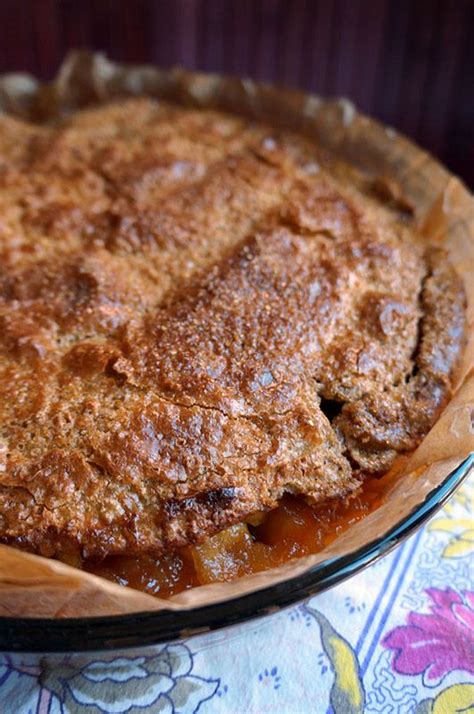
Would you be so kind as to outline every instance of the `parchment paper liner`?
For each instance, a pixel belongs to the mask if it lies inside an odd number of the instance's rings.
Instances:
[[[395,132],[360,114],[345,100],[326,101],[300,92],[263,86],[247,80],[145,67],[123,66],[112,63],[103,56],[86,52],[75,52],[68,57],[52,85],[42,85],[29,75],[17,74],[0,78],[0,110],[29,120],[44,121],[86,105],[122,96],[142,94],[175,100],[187,105],[218,108],[242,114],[303,133],[371,175],[387,178],[397,186],[401,196],[414,206],[416,219],[427,240],[445,245],[455,266],[463,277],[468,297],[469,339],[457,376],[456,392],[436,424],[409,460],[382,506],[343,534],[324,550],[263,573],[247,576],[234,582],[210,585],[191,589],[168,600],[163,600],[112,583],[58,562],[0,545],[0,616],[81,617],[167,609],[188,609],[238,596],[298,575],[316,563],[352,552],[385,533],[409,514],[474,449],[474,251],[474,200],[463,184],[429,155]]]

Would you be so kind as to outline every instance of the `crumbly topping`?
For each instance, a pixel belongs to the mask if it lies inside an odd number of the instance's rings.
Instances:
[[[160,551],[199,540],[258,511],[269,509],[287,492],[301,494],[314,503],[351,493],[366,474],[386,471],[398,453],[412,450],[433,424],[449,392],[451,376],[463,343],[465,305],[461,284],[442,251],[428,251],[411,226],[405,211],[389,204],[351,169],[334,164],[317,147],[294,135],[213,111],[192,110],[142,98],[80,112],[54,126],[38,127],[8,118],[0,119],[0,539],[50,556],[79,551],[83,557]]]

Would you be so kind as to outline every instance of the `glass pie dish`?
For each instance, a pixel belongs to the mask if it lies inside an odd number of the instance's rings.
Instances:
[[[406,517],[379,538],[368,542],[355,552],[319,563],[298,576],[256,591],[224,601],[179,612],[169,610],[103,617],[68,618],[64,619],[0,618],[0,652],[21,655],[32,654],[25,659],[22,655],[21,661],[29,663],[37,661],[36,653],[63,654],[112,651],[115,656],[122,651],[139,650],[158,644],[198,636],[198,649],[212,646],[212,632],[269,615],[326,590],[357,573],[388,553],[417,530],[446,503],[474,467],[474,455],[470,455]]]
[[[453,396],[429,434],[412,455],[378,508],[339,535],[319,552],[234,581],[193,588],[166,601],[136,593],[66,565],[2,546],[3,567],[0,571],[0,611],[5,614],[0,623],[0,650],[12,653],[62,653],[134,649],[198,635],[203,644],[209,632],[267,615],[329,588],[379,558],[419,527],[454,491],[472,467],[472,410],[473,379],[469,376],[472,359],[472,343],[466,348]],[[468,276],[472,266],[474,217],[472,199],[461,183],[425,154],[395,133],[358,114],[347,101],[326,101],[300,93],[260,86],[248,81],[145,68],[121,67],[93,54],[78,53],[66,62],[53,85],[42,86],[30,77],[7,77],[0,85],[0,102],[7,113],[42,121],[87,105],[136,94],[162,97],[193,106],[218,108],[268,121],[315,138],[328,151],[371,175],[391,200],[412,205],[419,228],[433,243],[443,242],[460,274],[464,276],[468,302],[468,318],[472,316],[473,302]]]

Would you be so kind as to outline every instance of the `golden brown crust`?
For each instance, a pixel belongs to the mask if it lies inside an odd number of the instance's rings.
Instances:
[[[80,548],[84,556],[150,551],[193,542],[259,510],[272,507],[287,490],[317,501],[346,494],[358,486],[362,474],[386,470],[397,453],[412,450],[434,421],[447,394],[464,333],[464,296],[459,280],[441,252],[427,254],[402,213],[379,203],[363,180],[327,162],[321,152],[302,139],[217,112],[189,110],[149,100],[133,100],[73,115],[56,127],[36,127],[2,118],[0,149],[0,441],[0,539],[50,555]]]

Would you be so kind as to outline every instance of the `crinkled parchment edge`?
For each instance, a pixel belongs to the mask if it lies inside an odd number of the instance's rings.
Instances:
[[[411,458],[384,505],[347,531],[321,553],[293,561],[279,568],[245,577],[231,583],[216,584],[192,589],[165,601],[114,584],[55,561],[0,545],[0,616],[64,617],[93,616],[166,609],[189,609],[238,596],[296,576],[323,560],[350,553],[387,532],[411,512],[474,448],[474,333],[474,200],[463,184],[429,155],[396,132],[358,113],[350,102],[343,100],[325,100],[302,92],[261,85],[250,80],[187,72],[181,69],[164,70],[148,66],[117,65],[102,55],[85,52],[73,52],[63,64],[54,82],[46,86],[29,75],[17,74],[0,77],[0,111],[31,121],[46,122],[86,106],[126,96],[143,95],[172,100],[193,107],[210,107],[237,113],[302,133],[370,175],[387,178],[397,186],[401,196],[414,207],[417,223],[429,242],[446,245],[451,260],[464,279],[468,299],[469,341],[459,369],[455,393],[438,421]]]

